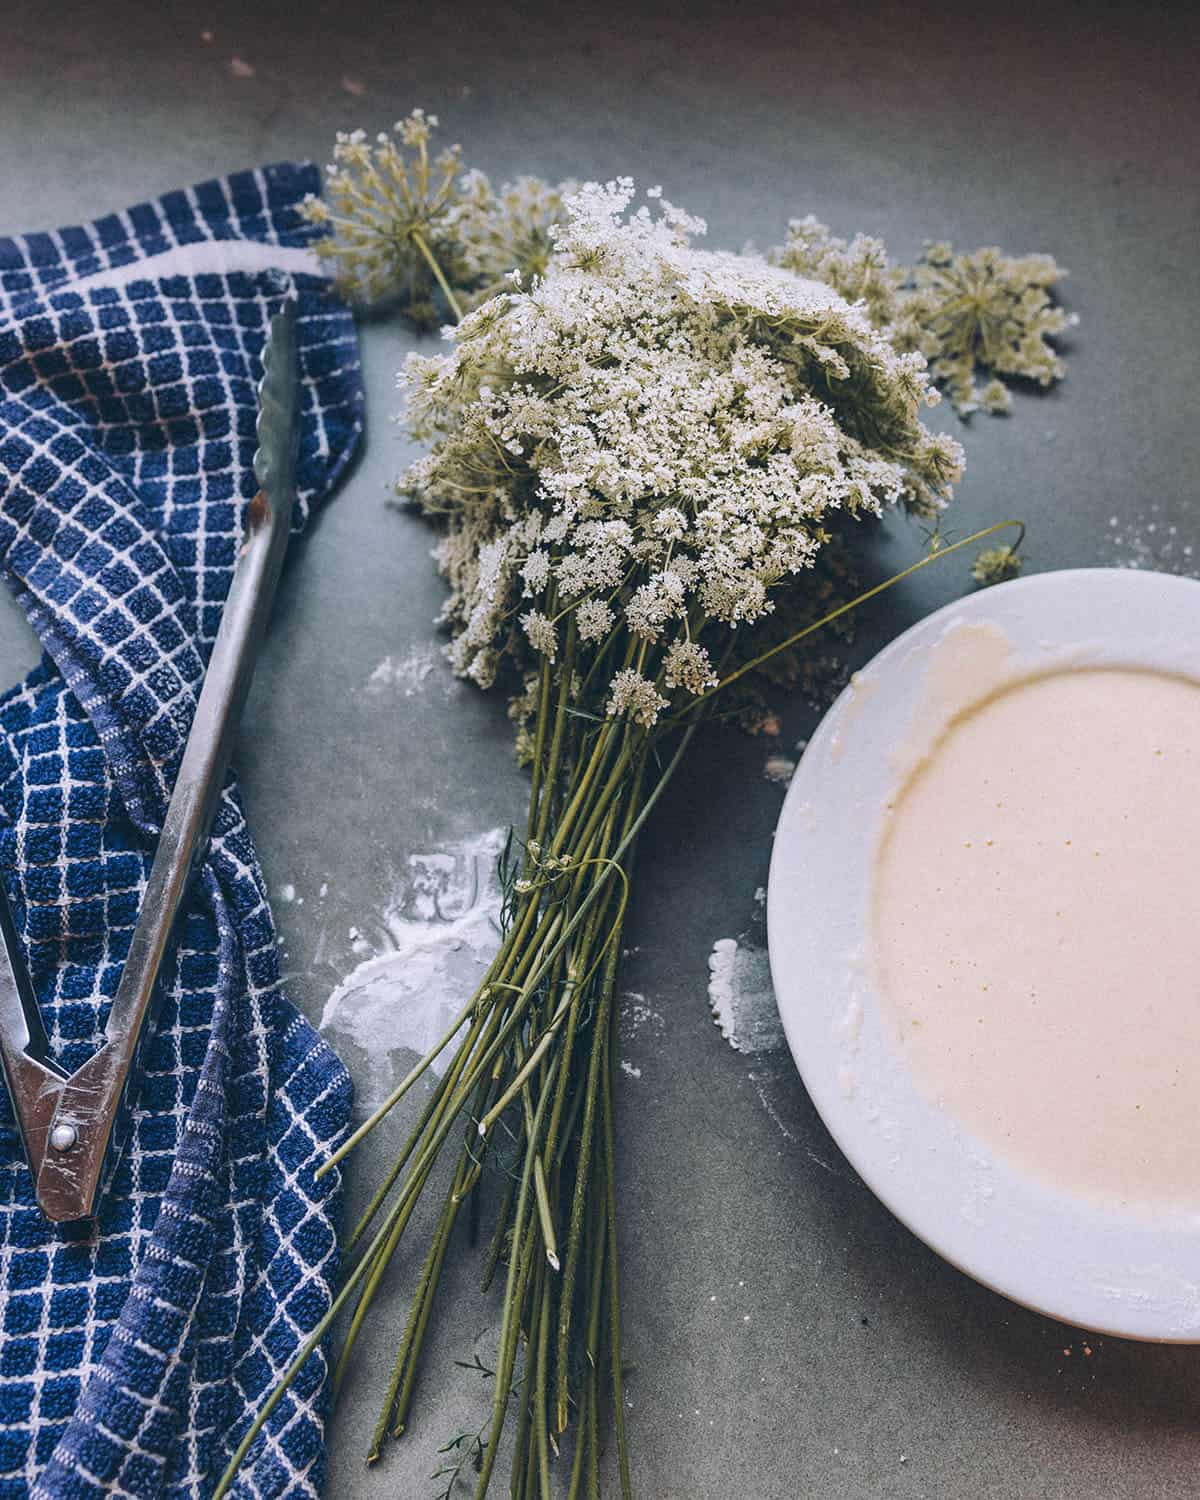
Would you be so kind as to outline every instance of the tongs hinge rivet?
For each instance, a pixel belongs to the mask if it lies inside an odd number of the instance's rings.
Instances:
[[[68,1124],[60,1124],[53,1128],[50,1135],[50,1143],[53,1149],[60,1152],[65,1152],[69,1150],[77,1143],[77,1133],[76,1128]]]

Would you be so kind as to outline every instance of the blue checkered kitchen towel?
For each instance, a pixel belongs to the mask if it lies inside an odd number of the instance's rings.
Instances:
[[[0,241],[0,567],[45,646],[44,664],[0,699],[0,863],[56,1058],[72,1071],[99,1045],[234,564],[243,504],[253,493],[255,393],[265,332],[286,272],[298,290],[303,403],[297,531],[346,466],[362,430],[362,396],[354,328],[320,278],[296,204],[320,183],[315,168],[283,165],[207,183],[79,228]],[[219,812],[203,881],[187,910],[130,1142],[96,1225],[52,1226],[37,1207],[5,1091],[0,1106],[0,1497],[206,1497],[274,1380],[327,1307],[336,1263],[335,1184],[312,1173],[349,1121],[350,1085],[341,1063],[283,996],[264,882],[232,779]],[[322,1471],[324,1364],[314,1358],[241,1473],[239,1496],[316,1496]]]

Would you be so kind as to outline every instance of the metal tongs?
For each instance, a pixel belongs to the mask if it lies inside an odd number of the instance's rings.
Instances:
[[[291,296],[271,321],[263,351],[254,470],[260,488],[247,508],[242,544],[124,967],[99,1050],[70,1076],[54,1061],[2,884],[0,892],[0,1058],[41,1208],[52,1221],[71,1221],[92,1215],[125,1143],[139,1086],[144,1047],[153,1030],[161,997],[157,981],[176,919],[192,879],[206,859],[210,829],[286,551],[294,500],[297,393],[296,302]]]

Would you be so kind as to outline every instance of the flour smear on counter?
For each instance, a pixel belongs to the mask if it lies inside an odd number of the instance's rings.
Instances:
[[[441,652],[433,645],[419,644],[402,655],[388,655],[378,662],[366,681],[365,690],[369,695],[378,696],[387,693],[397,693],[405,697],[412,697],[436,682],[445,689],[456,681],[450,675]]]
[[[750,1055],[773,1051],[783,1046],[784,1038],[773,991],[767,950],[751,941],[722,938],[715,942],[708,958],[709,977],[708,996],[714,1020],[722,1035],[736,1051]]]
[[[366,1060],[355,1069],[358,1108],[369,1110],[382,1102],[398,1077],[398,1065],[421,1056],[443,1036],[474,990],[499,944],[501,898],[496,863],[508,834],[499,827],[441,847],[409,855],[387,907],[370,926],[370,940],[354,928],[354,948],[366,956],[334,989],[324,1008],[319,1029],[337,1046],[353,1046]],[[440,1071],[440,1059],[432,1065],[435,1075]]]

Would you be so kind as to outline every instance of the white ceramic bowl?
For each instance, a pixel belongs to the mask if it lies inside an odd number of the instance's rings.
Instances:
[[[780,1013],[794,1060],[827,1127],[864,1181],[898,1218],[948,1261],[1005,1296],[1056,1318],[1115,1336],[1200,1343],[1200,1213],[1148,1218],[1046,1186],[998,1157],[917,1090],[890,1038],[869,979],[869,885],[883,804],[895,781],[888,756],[904,741],[934,645],[958,621],[995,622],[1011,641],[1023,670],[1037,671],[1068,650],[1074,664],[1155,668],[1200,680],[1200,582],[1164,574],[1110,569],[1044,573],[981,591],[928,617],[894,641],[858,675],[870,688],[848,688],[821,723],[793,778],[777,829],[769,881],[768,922],[771,967]]]

